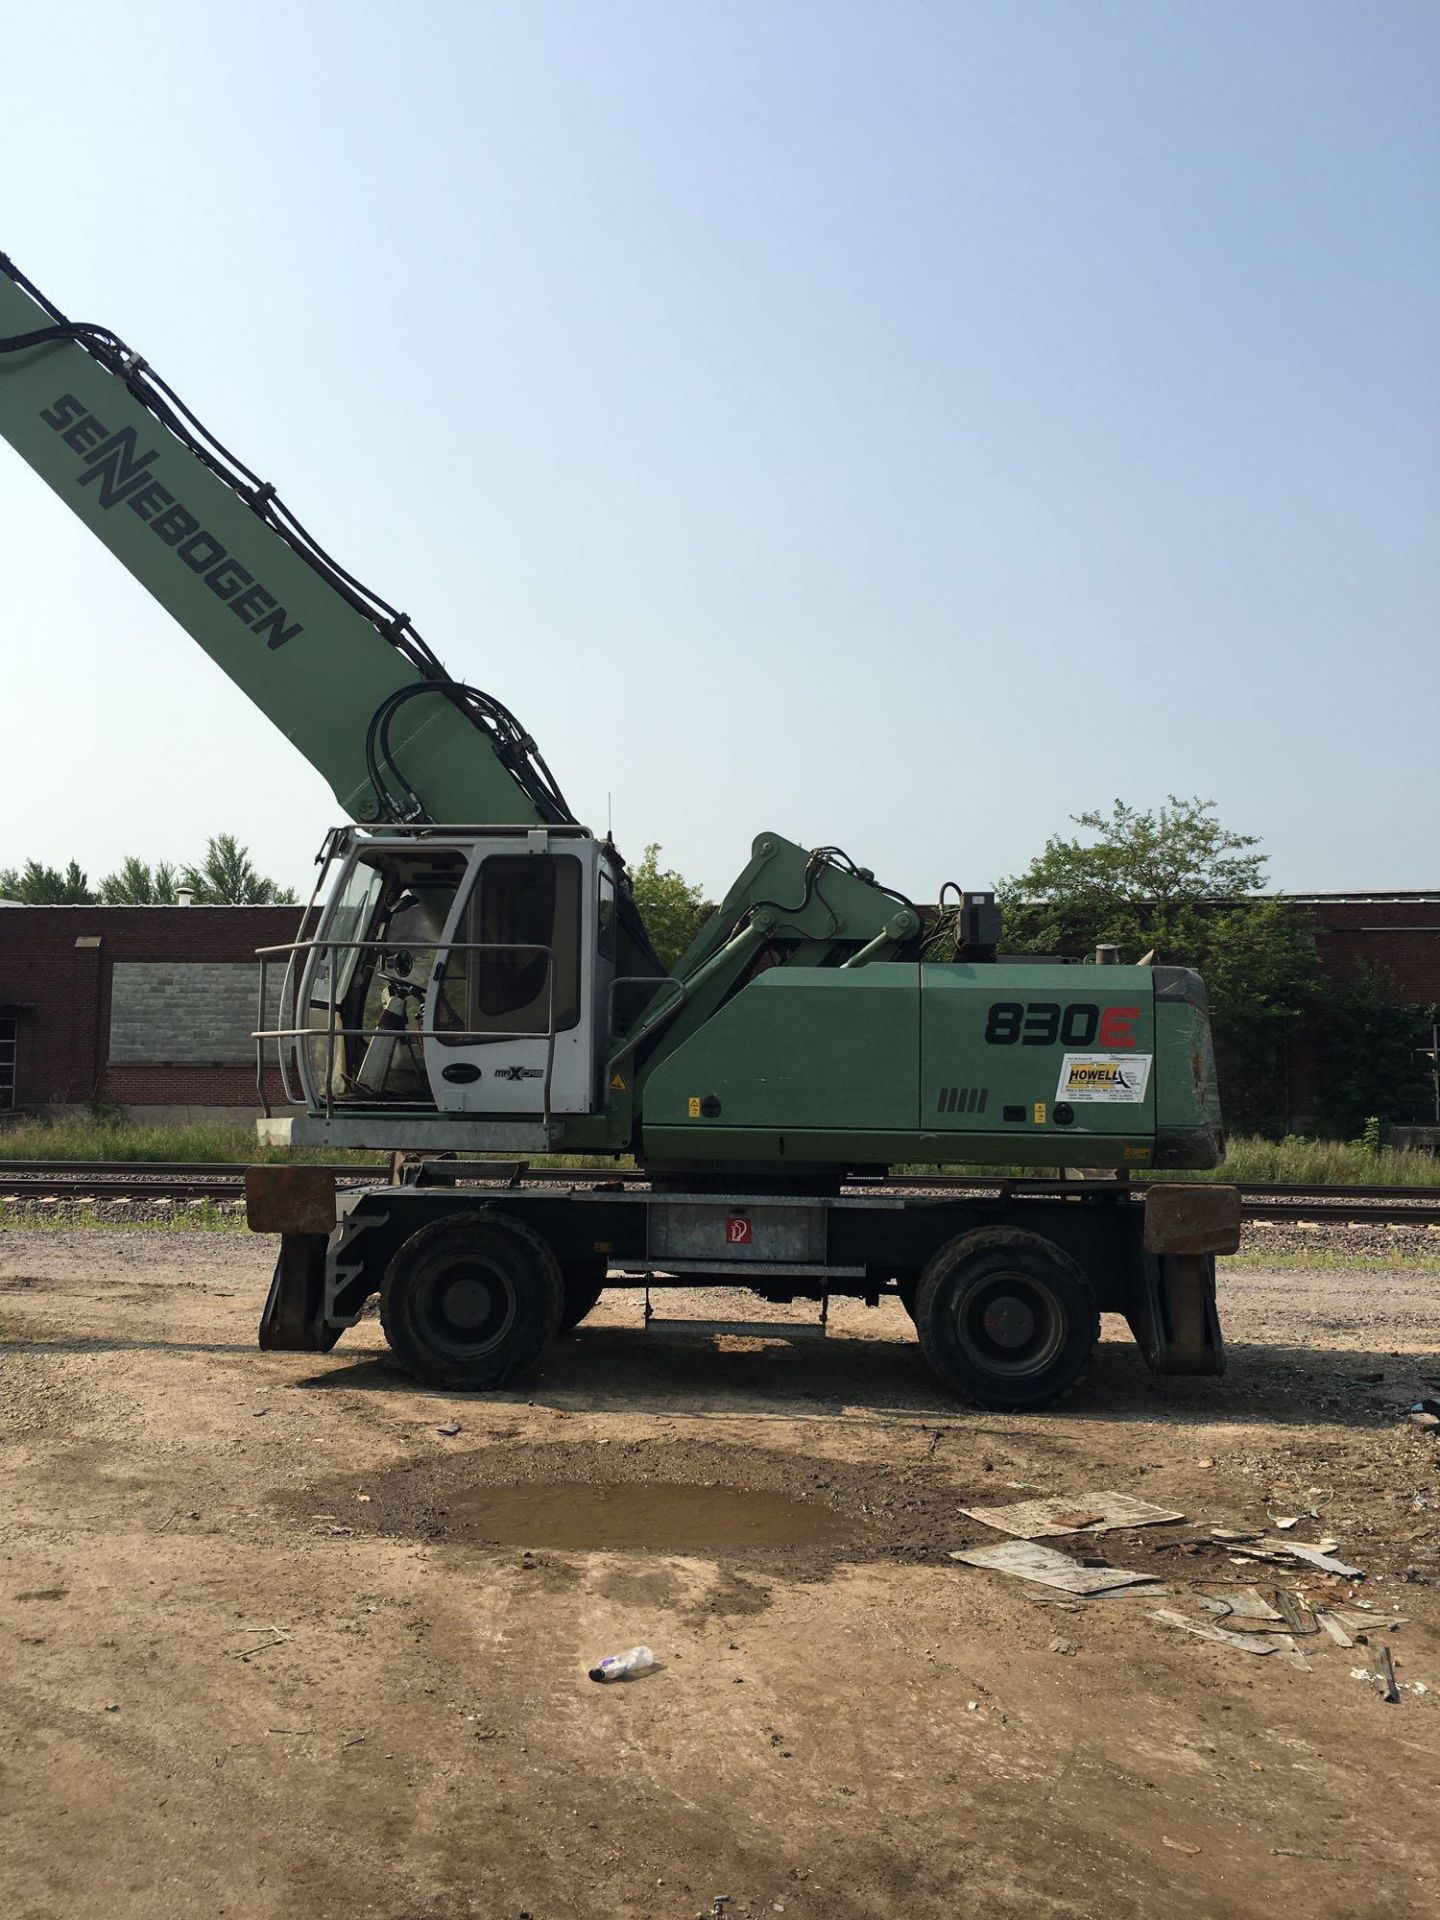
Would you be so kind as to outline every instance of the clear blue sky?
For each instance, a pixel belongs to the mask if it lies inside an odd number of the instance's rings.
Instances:
[[[1440,452],[1440,9],[1433,1],[1097,0],[655,0],[145,6],[48,1],[6,21],[2,246],[65,310],[122,332],[351,567],[410,612],[452,671],[495,692],[531,726],[581,816],[636,854],[647,840],[713,890],[729,882],[760,828],[839,845],[925,898],[947,877],[977,887],[1019,867],[1081,808],[1200,792],[1271,850],[1273,883],[1300,890],[1440,884]],[[236,830],[268,869],[300,886],[334,806],[319,779],[1,444],[5,798],[0,859],[81,857],[94,876],[129,851],[185,858],[216,829]]]

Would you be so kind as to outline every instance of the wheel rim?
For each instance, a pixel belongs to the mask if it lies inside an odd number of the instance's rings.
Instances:
[[[415,1292],[414,1311],[429,1346],[452,1357],[477,1358],[503,1347],[515,1323],[518,1307],[514,1281],[500,1266],[478,1255],[456,1255],[435,1266]]]
[[[965,1291],[956,1304],[955,1327],[958,1344],[970,1362],[990,1373],[1018,1380],[1044,1372],[1055,1361],[1065,1341],[1066,1321],[1062,1306],[1050,1289],[1030,1275],[1012,1270],[992,1275]]]

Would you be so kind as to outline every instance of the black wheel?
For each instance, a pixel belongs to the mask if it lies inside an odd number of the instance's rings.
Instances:
[[[570,1332],[593,1310],[600,1298],[606,1283],[608,1263],[601,1258],[591,1261],[565,1262],[562,1267],[564,1299],[558,1330],[561,1334]]]
[[[422,1384],[449,1389],[482,1390],[499,1386],[514,1373],[532,1363],[557,1332],[565,1297],[560,1267],[545,1241],[521,1222],[487,1210],[448,1215],[419,1230],[397,1249],[386,1271],[381,1292],[381,1323],[396,1359]]]
[[[1082,1270],[1065,1252],[1040,1236],[1020,1229],[992,1228],[963,1235],[942,1247],[923,1269],[916,1297],[915,1318],[923,1353],[935,1373],[958,1395],[990,1409],[1016,1411],[1045,1407],[1071,1391],[1083,1375],[1099,1333],[1098,1309]]]

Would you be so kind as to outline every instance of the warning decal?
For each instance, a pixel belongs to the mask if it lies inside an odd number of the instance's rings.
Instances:
[[[1145,1099],[1153,1055],[1146,1053],[1066,1053],[1063,1059],[1055,1100],[1076,1103],[1142,1104]]]

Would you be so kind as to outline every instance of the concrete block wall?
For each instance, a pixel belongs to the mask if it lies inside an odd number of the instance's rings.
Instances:
[[[250,1037],[256,1021],[258,969],[254,962],[180,961],[116,961],[112,967],[108,1061],[111,1067],[128,1064],[190,1065],[216,1067],[253,1061],[254,1044]],[[279,979],[272,977],[266,1026],[277,1025]]]

